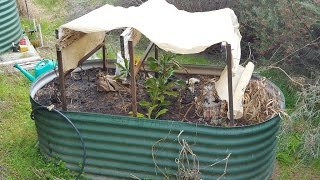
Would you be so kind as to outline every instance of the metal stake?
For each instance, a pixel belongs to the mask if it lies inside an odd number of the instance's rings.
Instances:
[[[231,45],[229,44],[226,45],[227,55],[227,62],[228,78],[228,85],[229,101],[229,111],[231,126],[234,126],[234,117],[233,100],[233,94],[232,77],[232,62]]]
[[[102,50],[103,60],[102,58],[103,62],[103,71],[104,71],[108,70],[106,68],[106,46],[104,41],[104,45],[102,46]]]
[[[157,59],[158,61],[159,57],[159,51],[158,46],[155,45],[155,59]]]
[[[57,59],[58,63],[59,79],[60,91],[62,103],[62,110],[66,111],[67,109],[66,96],[65,79],[63,69],[62,55],[61,50],[60,51],[57,47]]]
[[[158,62],[159,60],[159,50],[156,44],[155,46],[155,50],[154,48],[155,52],[155,58]],[[155,77],[158,78],[159,77],[159,73],[157,72],[155,72]]]
[[[130,40],[128,42],[128,47],[130,59],[130,68],[131,88],[132,104],[132,108],[133,116],[136,117],[137,117],[137,105],[136,90],[136,86],[135,69],[134,57],[133,46],[133,42],[134,41]]]

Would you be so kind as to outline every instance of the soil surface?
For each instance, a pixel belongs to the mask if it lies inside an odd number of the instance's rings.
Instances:
[[[123,88],[117,92],[97,91],[97,74],[106,73],[99,69],[90,69],[78,72],[74,72],[66,76],[67,107],[68,111],[85,112],[89,112],[128,116],[128,115],[131,110],[131,105],[130,84],[123,85]],[[211,120],[203,117],[203,111],[199,110],[195,102],[195,97],[199,98],[203,93],[203,86],[215,77],[192,75],[177,74],[172,76],[171,78],[186,81],[190,78],[196,78],[200,80],[200,83],[195,84],[193,94],[187,87],[174,87],[173,89],[181,94],[177,97],[167,97],[171,104],[168,108],[168,112],[160,117],[159,119],[173,120],[191,122],[199,124],[206,124],[220,126],[229,126],[229,121],[226,117],[226,113],[217,113],[216,120]],[[46,85],[36,93],[35,100],[42,105],[46,106],[55,105],[55,108],[61,109],[61,104],[58,79],[57,78]],[[146,73],[141,72],[137,77],[137,101],[145,100],[149,101],[149,98],[144,87],[145,77],[144,79]],[[236,126],[241,126],[251,124],[243,119],[236,120]],[[216,111],[227,111],[226,106],[222,107],[221,104]],[[145,114],[147,110],[138,106],[138,112]],[[114,74],[113,72],[109,72],[109,74]]]

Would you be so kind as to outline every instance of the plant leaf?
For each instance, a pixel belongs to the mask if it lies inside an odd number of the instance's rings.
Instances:
[[[151,105],[151,103],[147,101],[143,100],[139,102],[139,105],[145,107],[150,107]]]
[[[185,81],[181,80],[177,80],[174,82],[178,85],[183,86],[186,84]]]
[[[160,116],[164,114],[169,110],[167,109],[163,109],[161,110],[156,114],[155,119],[156,119]]]
[[[165,100],[159,104],[161,105],[159,106],[167,106],[171,104],[171,102],[167,100]]]
[[[150,120],[151,118],[153,110],[158,106],[157,104],[153,106],[148,108],[148,111],[147,115]]]
[[[125,67],[125,69],[129,71],[129,61],[126,59],[124,59]]]
[[[114,64],[118,66],[121,70],[126,69],[122,64],[118,63],[115,62]]]
[[[178,92],[174,91],[166,91],[163,93],[169,96],[177,97],[179,94]]]
[[[140,118],[146,118],[146,116],[144,114],[137,112],[137,117]]]

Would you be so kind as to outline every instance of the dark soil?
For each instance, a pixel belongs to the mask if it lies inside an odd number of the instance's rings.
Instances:
[[[128,84],[123,90],[116,92],[101,92],[97,91],[97,74],[103,70],[100,69],[92,69],[73,73],[72,73],[66,77],[67,107],[68,111],[85,112],[89,112],[127,116],[131,109],[131,101],[130,88]],[[203,84],[214,77],[195,75],[186,75],[178,74],[171,77],[174,79],[178,79],[186,81],[191,77],[200,79],[200,83],[195,85],[195,92],[191,93],[187,88],[176,87],[175,90],[179,92],[180,96],[178,97],[168,97],[172,104],[168,108],[168,112],[160,117],[160,119],[184,121],[202,124],[206,124],[224,126],[228,126],[229,122],[226,118],[220,117],[218,123],[205,120],[196,111],[194,103],[194,98],[200,96]],[[61,109],[61,104],[58,79],[57,78],[46,85],[36,93],[35,100],[42,105],[47,106],[54,104],[56,109]],[[141,72],[137,77],[137,98],[138,102],[142,100],[148,100],[148,96],[144,88],[144,73]],[[236,126],[248,125],[248,122],[241,120],[237,120]],[[138,112],[145,113],[146,109],[141,108],[138,104]]]

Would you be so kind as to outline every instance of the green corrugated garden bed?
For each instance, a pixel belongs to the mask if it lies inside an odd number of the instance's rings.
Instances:
[[[261,123],[239,127],[217,127],[192,123],[166,120],[143,119],[125,116],[96,113],[61,111],[65,116],[72,121],[82,136],[85,148],[86,158],[83,171],[85,176],[92,179],[107,178],[115,179],[144,178],[150,179],[177,178],[191,178],[216,179],[222,176],[226,179],[268,179],[272,174],[275,158],[275,152],[277,141],[277,135],[280,119],[278,115]],[[44,109],[34,111],[33,115],[37,129],[41,152],[46,156],[60,159],[66,162],[66,166],[74,171],[80,172],[84,155],[83,146],[74,128],[60,115],[55,112]],[[41,77],[31,86],[31,101],[33,108],[40,106],[33,98],[39,89],[53,80],[56,76],[55,72],[51,72]],[[278,90],[272,83],[267,83]]]

